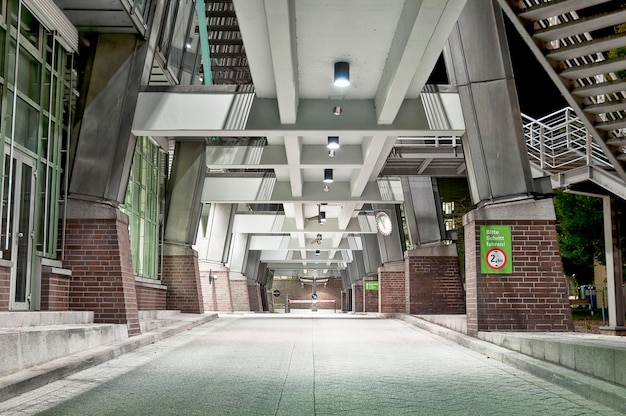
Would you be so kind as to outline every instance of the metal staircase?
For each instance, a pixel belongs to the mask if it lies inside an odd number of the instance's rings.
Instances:
[[[552,188],[570,187],[590,182],[626,200],[626,182],[617,173],[600,146],[595,142],[582,121],[574,112],[572,108],[568,107],[538,119],[534,119],[522,113],[523,130],[530,163],[535,176],[551,176]]]
[[[574,163],[579,163],[578,171],[586,170],[590,181],[593,170],[599,175],[607,174],[618,179],[623,184],[626,180],[626,54],[619,48],[626,48],[626,9],[621,1],[599,0],[497,0],[503,10],[553,81],[579,120],[576,130],[588,132],[589,137],[578,137],[569,144],[571,150],[559,156],[559,162],[546,159],[536,161],[542,170],[552,170],[558,175],[566,175],[566,170],[559,166],[566,156],[572,159],[566,164],[572,169]],[[568,124],[569,128],[574,128],[574,124]]]

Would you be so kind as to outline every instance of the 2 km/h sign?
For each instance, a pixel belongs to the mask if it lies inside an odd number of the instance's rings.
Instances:
[[[511,226],[503,226],[488,225],[480,227],[481,259],[481,273],[488,274],[512,274],[512,263],[511,230]]]

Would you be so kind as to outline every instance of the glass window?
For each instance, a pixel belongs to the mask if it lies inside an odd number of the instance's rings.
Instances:
[[[40,28],[40,23],[35,17],[26,7],[22,7],[20,32],[22,37],[29,42],[39,50]]]
[[[165,158],[158,148],[148,137],[138,137],[125,199],[125,204],[119,208],[129,216],[129,228],[134,272],[136,276],[144,278],[158,279],[159,238],[161,226],[160,219],[160,209],[165,178],[161,174]]]
[[[41,69],[41,63],[37,60],[28,52],[24,48],[20,48],[20,56],[18,74],[18,90],[26,94],[33,101],[38,104],[40,103],[41,83],[40,85]]]

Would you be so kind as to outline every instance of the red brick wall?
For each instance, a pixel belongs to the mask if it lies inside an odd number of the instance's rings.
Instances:
[[[166,292],[165,286],[158,287],[140,282],[136,282],[136,289],[138,308],[140,310],[166,310]]]
[[[163,285],[167,286],[166,305],[166,309],[173,310],[179,310],[184,313],[204,313],[200,277],[197,255],[193,254],[182,254],[178,255],[162,255],[162,281]]]
[[[458,256],[419,255],[420,249],[407,252],[405,261],[408,290],[408,305],[410,314],[465,314],[465,293],[459,267]],[[449,246],[442,246],[443,250]]]
[[[205,311],[212,311],[233,312],[233,307],[229,275],[228,271],[200,271],[203,298]],[[215,276],[215,278],[209,278],[209,276]]]
[[[0,311],[9,311],[10,289],[10,268],[6,267],[0,266]]]
[[[250,311],[250,304],[248,292],[248,287],[247,280],[231,280],[230,285],[232,301],[233,309],[235,311]]]
[[[566,283],[559,250],[555,222],[551,220],[507,220],[505,221],[474,221],[465,226],[466,271],[468,332],[473,335],[478,331],[572,331],[573,327]],[[513,271],[512,275],[480,274],[480,225],[510,225],[512,234],[512,261]]]
[[[353,305],[352,312],[364,312],[364,286],[355,284],[352,286],[353,290]],[[378,301],[377,297],[378,297],[377,291],[373,291],[376,295],[376,312],[378,309],[378,304],[377,306]]]
[[[54,270],[48,267],[42,267],[41,284],[41,310],[46,311],[69,311],[69,301],[70,285],[71,275],[55,273]]]
[[[129,237],[127,223],[117,219],[78,219],[68,218],[66,224],[65,257],[64,266],[72,271],[69,306],[71,310],[94,311],[94,322],[127,324],[129,335],[135,335],[140,333],[138,313]]]

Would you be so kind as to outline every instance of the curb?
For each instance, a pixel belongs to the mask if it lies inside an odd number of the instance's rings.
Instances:
[[[567,389],[587,399],[592,400],[613,408],[626,414],[626,389],[606,381],[545,361],[540,360],[496,345],[426,321],[410,315],[396,315],[398,319],[456,343],[480,354],[536,376]]]

